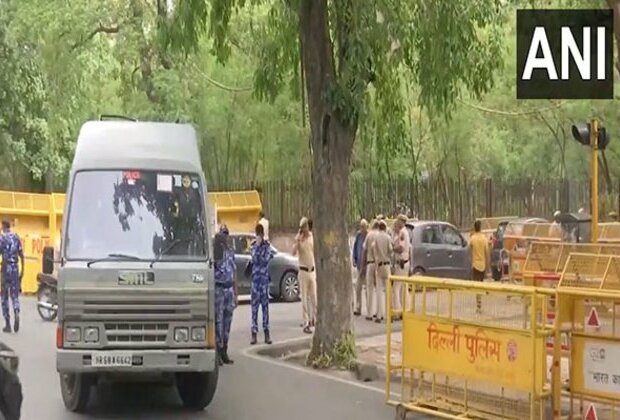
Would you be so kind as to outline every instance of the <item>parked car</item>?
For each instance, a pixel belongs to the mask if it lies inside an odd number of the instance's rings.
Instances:
[[[513,223],[515,227],[520,226],[526,223],[548,223],[548,221],[542,218],[521,218],[514,220],[508,220],[500,222],[496,230],[491,237],[491,266],[492,276],[495,281],[499,281],[503,276],[508,274],[510,263],[508,254],[503,249],[504,244],[503,241],[504,234],[509,223]],[[513,233],[518,234],[518,232],[514,232]]]
[[[456,227],[446,222],[434,221],[409,221],[406,225],[409,231],[412,248],[411,267],[411,274],[422,274],[435,277],[442,277],[460,279],[471,279],[471,254],[466,240]]]
[[[296,301],[299,299],[300,289],[298,278],[298,259],[290,254],[279,251],[272,244],[272,248],[275,254],[269,265],[269,271],[271,279],[270,288],[270,293],[273,298],[288,302]],[[235,251],[236,271],[239,295],[249,295],[251,291],[251,278],[246,275],[246,268],[251,258],[250,249],[251,244],[254,239],[254,235],[249,233],[231,233],[230,235],[233,241],[233,246]]]

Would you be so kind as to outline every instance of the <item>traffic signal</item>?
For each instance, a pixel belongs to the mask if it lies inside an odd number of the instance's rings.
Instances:
[[[572,133],[574,138],[580,143],[587,146],[590,146],[591,123],[579,123],[581,124],[572,125]],[[597,136],[597,146],[599,150],[604,150],[609,143],[610,138],[605,128],[599,126],[596,134]]]

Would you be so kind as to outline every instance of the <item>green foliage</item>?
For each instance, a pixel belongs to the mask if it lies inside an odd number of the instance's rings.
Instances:
[[[348,333],[341,339],[337,341],[331,353],[322,352],[319,356],[307,361],[308,364],[314,368],[319,369],[326,369],[334,367],[340,369],[347,370],[351,370],[355,367],[356,363],[355,339],[352,333]]]
[[[302,122],[299,37],[298,18],[299,0],[175,0],[173,13],[158,11],[154,2],[134,0],[5,0],[0,2],[0,160],[1,188],[42,189],[53,174],[56,187],[63,188],[80,124],[103,113],[124,114],[141,118],[193,122],[201,134],[203,145],[201,151],[209,182],[221,185],[268,179],[307,179],[310,167],[309,130]],[[612,180],[620,178],[620,154],[615,135],[620,131],[619,112],[612,101],[567,101],[554,108],[556,102],[515,100],[515,5],[526,6],[528,2],[480,0],[461,2],[372,0],[329,2],[330,33],[333,43],[337,78],[325,94],[343,119],[360,123],[351,168],[353,177],[371,176],[380,181],[403,177],[415,179],[431,175],[471,178],[490,176],[499,179],[566,177],[577,180],[588,176],[588,158],[572,138],[569,124],[599,116],[613,137],[607,153]],[[592,4],[587,0],[536,0],[534,7],[584,7]],[[599,0],[595,7],[605,7],[605,1]]]

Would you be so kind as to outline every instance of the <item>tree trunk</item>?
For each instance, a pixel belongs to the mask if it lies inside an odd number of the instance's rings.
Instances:
[[[616,39],[617,47],[620,48],[620,0],[607,0],[608,7],[613,10],[614,24],[614,34]],[[620,57],[616,62],[616,69],[620,74]]]
[[[346,217],[348,210],[350,160],[356,131],[356,125],[345,122],[332,108],[326,99],[326,92],[335,79],[335,67],[330,36],[327,0],[302,0],[299,11],[302,48],[313,155],[312,176],[313,193],[314,249],[316,264],[318,306],[317,323],[309,360],[315,360],[322,355],[332,353],[334,346],[352,332],[351,310],[352,278]]]

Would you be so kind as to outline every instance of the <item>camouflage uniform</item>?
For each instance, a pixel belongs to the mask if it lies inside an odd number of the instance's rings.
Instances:
[[[1,294],[2,311],[5,321],[8,327],[10,321],[9,308],[9,295],[12,302],[14,312],[16,319],[19,315],[20,309],[19,299],[20,283],[21,282],[18,266],[18,258],[23,258],[23,250],[20,238],[17,234],[11,231],[6,231],[0,238],[0,252],[2,255],[2,271]]]
[[[234,309],[235,307],[235,300],[233,284],[233,280],[235,269],[235,261],[234,252],[230,249],[225,249],[222,261],[215,261],[215,282],[216,338],[217,348],[222,349],[227,348]]]
[[[252,334],[255,335],[258,331],[258,310],[260,305],[262,309],[262,321],[263,330],[267,336],[269,332],[269,311],[268,307],[269,299],[269,281],[270,279],[268,269],[269,263],[274,255],[269,242],[263,239],[261,243],[253,242],[251,248],[252,274],[251,297],[251,318],[252,322],[251,329]]]

